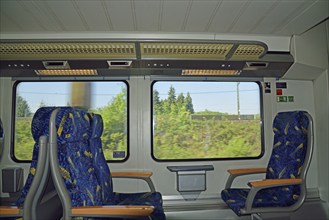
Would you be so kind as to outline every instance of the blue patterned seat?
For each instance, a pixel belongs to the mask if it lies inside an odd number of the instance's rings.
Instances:
[[[93,165],[92,154],[89,147],[90,129],[90,123],[89,118],[86,112],[82,110],[70,107],[61,107],[55,119],[57,137],[58,159],[59,170],[67,190],[71,199],[71,206],[73,207],[102,205],[102,191],[97,179]]]
[[[103,131],[103,121],[101,116],[97,114],[90,114],[92,119],[92,133],[90,141],[91,151],[93,155],[93,158],[96,175],[98,179],[103,190],[103,198],[104,204],[111,205],[147,205],[154,206],[155,209],[151,217],[156,220],[164,220],[165,216],[162,205],[162,195],[158,192],[134,193],[114,193],[113,190],[111,174],[105,158],[103,153],[102,146],[101,138]]]
[[[231,175],[225,188],[221,193],[221,197],[226,203],[238,216],[248,214],[278,211],[294,211],[302,204],[305,198],[306,190],[305,182],[306,174],[311,158],[313,144],[309,134],[312,132],[311,120],[310,116],[305,111],[295,111],[291,112],[282,112],[277,114],[273,122],[274,141],[273,148],[270,160],[266,169],[262,170],[258,169],[243,169],[239,171],[230,171]],[[257,187],[254,183],[249,183],[250,188],[231,188],[232,181],[236,176],[262,172],[266,172],[266,180],[259,183],[265,183]]]
[[[31,129],[32,135],[35,142],[33,150],[32,159],[28,176],[24,186],[18,199],[15,203],[16,206],[21,207],[22,207],[26,197],[32,184],[36,171],[37,164],[38,160],[39,148],[39,138],[43,135],[49,137],[49,119],[51,114],[54,109],[55,108],[51,108],[45,107],[37,110],[32,120]]]
[[[165,219],[162,207],[161,195],[158,193],[147,193],[130,195],[129,200],[126,197],[113,193],[111,174],[107,165],[101,146],[101,141],[100,137],[103,131],[103,123],[100,116],[91,116],[83,110],[70,107],[61,107],[52,113],[50,125],[51,129],[50,140],[50,164],[56,189],[61,199],[64,210],[63,215],[63,219],[70,219],[73,217],[103,217],[107,218],[133,216],[146,216],[152,213],[153,217],[158,220]],[[154,206],[156,208],[153,214]]]
[[[51,113],[55,108],[48,108],[44,107],[37,110],[32,120],[31,126],[31,130],[33,138],[35,142],[34,144],[31,163],[29,173],[24,186],[17,200],[11,204],[11,206],[0,206],[0,212],[5,211],[6,215],[4,215],[10,219],[15,219],[18,217],[22,217],[25,219],[35,219],[37,215],[37,208],[36,206],[41,199],[43,193],[46,188],[46,180],[48,179],[50,172],[48,164],[49,164],[48,157],[47,141],[47,137],[49,137],[49,120]]]
[[[102,189],[102,200],[104,204],[108,204],[115,205],[114,199],[113,186],[111,174],[104,155],[102,148],[101,137],[103,130],[103,125],[102,118],[98,115],[90,113],[89,115],[91,122],[91,129],[90,146],[91,152],[93,156],[93,163],[95,170],[96,176],[99,182]]]

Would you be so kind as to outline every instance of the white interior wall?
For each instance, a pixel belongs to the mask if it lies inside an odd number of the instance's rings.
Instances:
[[[319,183],[319,190],[320,198],[325,201],[329,203],[329,175],[328,170],[329,164],[328,160],[329,156],[329,147],[328,142],[329,144],[328,132],[329,134],[328,127],[328,118],[329,106],[328,102],[329,98],[328,93],[328,83],[327,85],[328,77],[328,70],[319,77],[314,81],[315,106],[317,119],[316,117],[316,125],[317,133],[315,137],[317,141],[318,153],[318,171],[320,175],[318,179]]]
[[[308,112],[312,117],[315,123],[316,122],[316,118],[314,102],[313,81],[297,80],[280,80],[280,82],[287,82],[287,89],[283,89],[283,96],[294,96],[294,102],[277,102],[277,112],[286,111],[303,110]],[[309,169],[307,176],[307,188],[312,189],[317,188],[318,186],[318,154],[317,155],[318,149],[317,140],[315,137],[314,151]],[[316,134],[317,130],[315,129],[314,133]]]
[[[315,93],[316,109],[319,117],[318,118],[320,122],[319,124],[319,128],[322,132],[315,138],[321,139],[322,146],[319,152],[320,157],[319,160],[319,171],[321,174],[319,177],[319,187],[320,195],[321,199],[327,203],[327,216],[329,216],[329,160],[328,162],[329,154],[329,136],[328,138],[329,130],[329,20],[327,20],[324,27],[326,36],[327,52],[327,57],[323,57],[327,62],[327,70],[323,72],[323,73],[319,78],[314,81]]]
[[[130,106],[135,106],[130,111],[130,157],[128,161],[123,164],[110,164],[111,170],[139,170],[154,171],[153,180],[157,189],[166,197],[174,196],[179,197],[180,195],[176,190],[176,178],[175,173],[171,173],[166,167],[170,165],[214,165],[215,171],[207,172],[207,190],[201,194],[201,198],[208,197],[219,196],[220,191],[224,188],[228,176],[227,169],[233,168],[258,167],[266,167],[271,153],[273,141],[272,122],[275,115],[278,111],[299,110],[307,110],[315,119],[315,114],[313,96],[313,85],[312,81],[286,80],[288,87],[284,92],[284,95],[293,95],[296,100],[292,103],[277,103],[276,98],[275,87],[276,79],[272,78],[267,78],[263,80],[272,83],[272,93],[268,94],[264,94],[263,107],[264,105],[265,154],[260,160],[239,160],[217,161],[204,161],[198,162],[194,161],[188,162],[156,162],[151,157],[151,87],[152,79],[141,77],[134,77],[130,79]],[[318,185],[317,158],[317,154],[315,154],[308,173],[307,187],[313,189],[317,189]],[[126,189],[135,190],[146,190],[145,186],[140,183],[136,183],[132,189],[131,182],[119,181],[114,182],[115,189],[119,191],[125,191]],[[245,187],[251,176],[240,177],[234,186]],[[256,179],[263,178],[263,175],[254,175],[251,178]]]
[[[293,36],[291,40],[291,47],[290,51],[294,58],[294,63],[284,76],[283,79],[298,79],[313,80],[320,76],[328,67],[327,43],[326,30],[326,26],[325,21],[302,35],[298,36]]]
[[[318,186],[320,197],[323,200],[329,205],[329,164],[328,160],[329,156],[329,141],[328,136],[329,130],[329,94],[328,90],[329,86],[328,72],[329,60],[329,21],[327,20],[300,36],[295,36],[292,40],[292,52],[296,61],[298,66],[303,68],[292,68],[285,77],[288,78],[294,78],[298,76],[298,74],[313,80],[314,86],[315,120],[315,126],[316,134],[315,138],[318,151],[316,152],[318,157]]]
[[[2,153],[0,157],[0,183],[2,183],[2,169],[9,167],[22,167],[24,170],[24,178],[26,179],[28,174],[29,164],[27,163],[22,163],[18,164],[13,161],[10,156],[11,136],[12,109],[12,85],[13,83],[11,77],[0,77],[0,114],[4,128],[4,147]],[[7,197],[9,194],[2,193],[2,184],[0,184],[0,197]]]
[[[180,195],[176,190],[176,174],[171,172],[167,168],[168,165],[214,165],[215,171],[207,172],[207,191],[203,192],[200,196],[219,196],[219,192],[223,189],[228,176],[227,169],[235,167],[266,167],[269,155],[265,154],[261,159],[257,160],[216,161],[206,161],[174,162],[157,162],[152,159],[151,154],[151,87],[152,79],[141,77],[130,78],[130,106],[134,106],[134,109],[130,109],[130,150],[131,154],[129,160],[123,164],[110,164],[111,170],[128,170],[132,169],[136,170],[150,170],[154,172],[153,179],[157,189],[165,196]],[[266,152],[268,152],[272,142],[272,134],[271,123],[265,123],[265,130],[271,132],[266,132]],[[115,181],[114,186],[118,191],[123,191],[125,186],[124,181]],[[272,106],[265,110],[265,117],[272,122]],[[270,106],[275,98],[271,95],[266,98],[266,106]],[[244,181],[245,178],[241,178],[241,182],[245,186],[246,180]],[[140,185],[136,184],[136,187],[141,187]],[[253,178],[257,179],[257,175]]]
[[[328,81],[327,88],[329,94],[329,20],[327,20],[326,23],[327,39],[327,48],[328,62],[327,75],[326,73],[327,79],[327,83]],[[328,195],[326,202],[327,200],[327,216],[329,216],[329,200]],[[329,191],[329,183],[325,185],[323,186],[328,186],[327,191],[328,193]],[[327,174],[328,178],[326,179],[329,179],[329,169],[327,169]],[[329,140],[327,140],[327,149],[329,148]],[[327,158],[329,158],[329,150],[327,150],[327,154]],[[328,128],[327,132],[329,129],[329,119],[328,122]],[[328,103],[329,101],[329,96],[328,98]],[[329,111],[328,109],[327,114],[329,114],[328,111]],[[328,163],[327,166],[328,167],[329,167]],[[329,180],[327,181],[329,182]]]
[[[156,162],[151,157],[151,103],[150,99],[151,95],[151,87],[152,79],[141,77],[132,77],[129,79],[130,93],[130,106],[134,106],[130,110],[130,155],[129,160],[124,163],[110,164],[111,170],[127,170],[150,171],[154,172],[153,180],[155,181],[156,188],[166,196],[179,195],[176,189],[176,178],[175,173],[171,173],[166,167],[169,165],[200,165],[209,164],[214,165],[216,171],[211,171],[207,173],[207,191],[203,192],[201,196],[218,196],[220,191],[224,188],[228,175],[226,170],[230,168],[253,167],[266,167],[270,154],[273,142],[272,121],[277,111],[303,109],[309,111],[314,117],[313,89],[313,85],[311,81],[284,80],[288,83],[288,88],[284,91],[285,95],[295,95],[295,103],[276,103],[275,84],[276,80],[272,78],[263,79],[267,82],[271,82],[272,86],[272,93],[268,94],[264,94],[263,107],[264,105],[265,151],[265,155],[259,160],[216,161],[188,162]],[[8,166],[24,166],[27,175],[28,169],[28,164],[16,164],[11,160],[9,151],[10,141],[11,105],[11,87],[12,83],[10,78],[0,78],[2,92],[6,90],[6,95],[1,95],[1,105],[6,134],[5,146],[4,156],[0,161],[1,168]],[[134,183],[124,180],[122,181],[115,181],[115,189],[119,191],[124,191],[147,190],[146,184],[141,181]],[[308,188],[316,188],[318,184],[317,179],[317,166],[312,163],[309,173]],[[238,180],[235,186],[244,186],[250,177],[243,177]],[[262,178],[262,175],[255,175],[252,179]],[[317,154],[313,160],[316,161]]]

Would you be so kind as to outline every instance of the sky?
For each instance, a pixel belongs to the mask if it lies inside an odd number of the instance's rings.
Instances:
[[[159,81],[152,85],[160,94],[160,99],[166,99],[170,86],[174,86],[176,93],[176,97],[182,92],[185,97],[188,91],[192,99],[195,112],[207,110],[227,113],[232,114],[237,114],[237,82],[169,82]],[[40,106],[40,104],[60,106],[70,104],[71,83],[67,82],[22,82],[17,85],[17,94],[23,97],[28,102],[31,112],[35,112]],[[91,108],[94,109],[104,106],[110,102],[122,89],[126,87],[125,83],[118,81],[113,82],[93,82],[91,91],[92,95]],[[260,110],[259,97],[260,90],[257,83],[249,82],[241,82],[239,86],[240,114],[259,114]]]
[[[237,114],[238,109],[237,104],[237,82],[189,82],[155,82],[154,87],[159,93],[160,99],[167,99],[169,89],[171,85],[175,88],[176,98],[181,92],[186,97],[187,92],[189,92],[191,97],[192,97],[194,110],[195,112],[207,110],[232,114]],[[260,112],[259,96],[260,90],[258,84],[253,82],[241,82],[239,85],[240,114],[259,114]]]
[[[40,106],[41,101],[48,106],[64,106],[71,102],[70,94],[71,94],[71,82],[20,82],[17,87],[17,94],[20,95],[28,102],[31,112],[35,112]],[[122,82],[98,82],[92,84],[91,88],[93,97],[91,101],[91,108],[93,109],[104,106],[114,98],[120,92],[122,87],[126,85]]]

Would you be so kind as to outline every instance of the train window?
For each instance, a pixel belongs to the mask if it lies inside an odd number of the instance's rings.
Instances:
[[[192,81],[188,82],[174,81],[158,81],[153,83],[152,88],[153,95],[152,110],[153,119],[152,140],[152,155],[155,160],[162,161],[197,160],[234,159],[258,158],[262,156],[263,148],[263,140],[261,109],[261,93],[260,84],[253,82],[200,82]]]
[[[15,85],[16,96],[15,105],[15,125],[13,155],[13,159],[20,161],[30,161],[34,142],[32,138],[30,130],[32,118],[34,113],[39,107],[48,106],[78,106],[83,107],[95,113],[101,114],[104,122],[104,128],[102,137],[103,147],[105,158],[109,161],[116,162],[125,161],[128,157],[128,113],[127,109],[128,101],[128,87],[126,82],[122,81],[90,82],[67,82],[59,81],[55,82],[20,82]]]

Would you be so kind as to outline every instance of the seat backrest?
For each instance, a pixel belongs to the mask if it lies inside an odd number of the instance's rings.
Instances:
[[[269,179],[294,178],[305,178],[311,155],[311,147],[309,133],[311,129],[309,131],[310,118],[307,112],[303,111],[292,111],[290,112],[282,112],[277,114],[273,122],[274,142],[271,157],[267,169],[266,178]]]
[[[103,132],[103,120],[101,116],[102,115],[90,113],[89,115],[91,119],[91,131],[90,144],[91,152],[93,156],[93,164],[95,169],[95,173],[98,180],[102,189],[102,199],[105,204],[114,204],[114,197],[112,180],[110,170],[108,166],[103,152],[102,145],[101,137]]]
[[[89,144],[90,130],[90,121],[87,113],[83,110],[70,107],[61,107],[57,113],[55,121],[57,137],[57,148],[58,162],[59,171],[67,191],[69,195],[70,201],[64,204],[64,206],[87,206],[102,205],[101,188],[96,177],[92,158],[93,156],[90,150]],[[54,181],[57,189],[59,186],[55,176]],[[53,159],[51,153],[51,163]],[[53,165],[51,164],[52,171],[53,171]]]
[[[31,125],[31,130],[33,138],[35,142],[33,150],[32,161],[31,161],[29,173],[27,179],[23,188],[20,194],[20,195],[15,203],[15,205],[19,207],[23,206],[25,200],[30,190],[32,183],[37,184],[33,182],[37,170],[36,170],[38,162],[39,148],[39,138],[42,136],[49,136],[49,122],[50,116],[52,112],[55,108],[53,107],[44,107],[37,110],[33,117]],[[44,186],[39,186],[39,188],[40,188]],[[42,159],[45,160],[45,158]]]

